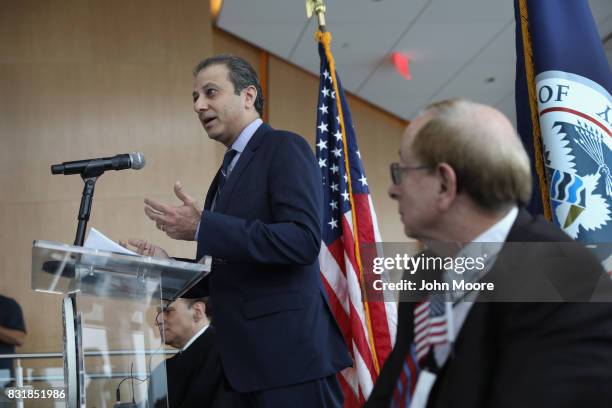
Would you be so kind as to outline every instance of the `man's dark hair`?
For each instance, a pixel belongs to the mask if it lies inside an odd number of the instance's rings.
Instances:
[[[240,94],[242,90],[251,85],[256,88],[257,94],[254,104],[256,110],[262,118],[263,116],[264,99],[261,86],[257,75],[254,69],[247,61],[240,57],[229,54],[220,54],[205,59],[198,63],[193,70],[194,78],[201,71],[213,65],[225,65],[229,72],[229,80],[234,86],[236,95]]]
[[[208,297],[200,297],[202,298],[197,298],[185,299],[187,303],[188,308],[191,308],[195,303],[200,302],[204,303],[205,307],[205,313],[209,320],[212,320],[212,308],[210,307],[210,303]]]

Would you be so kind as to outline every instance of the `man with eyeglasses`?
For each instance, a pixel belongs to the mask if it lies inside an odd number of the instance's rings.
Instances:
[[[449,299],[441,302],[445,327],[444,336],[431,337],[432,325],[424,332],[420,315],[432,320],[435,295],[429,293],[422,302],[400,302],[396,343],[380,374],[366,407],[571,407],[612,407],[612,303],[547,302],[534,303],[508,302],[482,302],[482,292],[469,293],[470,301]],[[528,277],[532,270],[513,270],[503,266],[508,258],[507,242],[572,242],[567,235],[541,217],[533,217],[522,208],[529,201],[532,185],[529,158],[512,125],[502,113],[491,107],[464,100],[448,100],[431,105],[407,126],[400,148],[400,161],[391,165],[390,197],[398,202],[399,212],[406,236],[423,241],[430,249],[443,243],[455,243],[458,252],[488,243],[497,243],[497,252],[485,264],[483,279],[495,276]],[[580,280],[598,279],[608,282],[597,259],[581,245],[575,244],[571,257],[581,265],[570,277]],[[534,259],[543,259],[537,249],[533,249]]]

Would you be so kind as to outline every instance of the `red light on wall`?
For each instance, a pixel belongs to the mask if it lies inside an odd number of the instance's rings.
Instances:
[[[393,63],[397,72],[406,80],[411,80],[412,78],[409,65],[410,61],[408,56],[400,52],[395,52],[391,53]]]

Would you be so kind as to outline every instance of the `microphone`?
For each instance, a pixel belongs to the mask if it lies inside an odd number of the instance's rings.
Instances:
[[[137,152],[126,154],[119,154],[112,157],[64,162],[60,164],[51,165],[51,170],[52,174],[60,174],[67,175],[88,173],[86,174],[98,173],[100,174],[107,170],[117,170],[130,169],[139,170],[145,166],[145,159],[144,154]]]

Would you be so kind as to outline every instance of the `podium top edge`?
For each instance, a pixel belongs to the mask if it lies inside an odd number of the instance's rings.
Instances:
[[[176,260],[172,258],[168,259],[132,254],[121,253],[72,245],[64,243],[42,240],[33,240],[32,250],[47,250],[78,254],[113,258],[133,261],[154,266],[166,267],[190,270],[195,272],[210,271],[210,264],[194,263]]]

